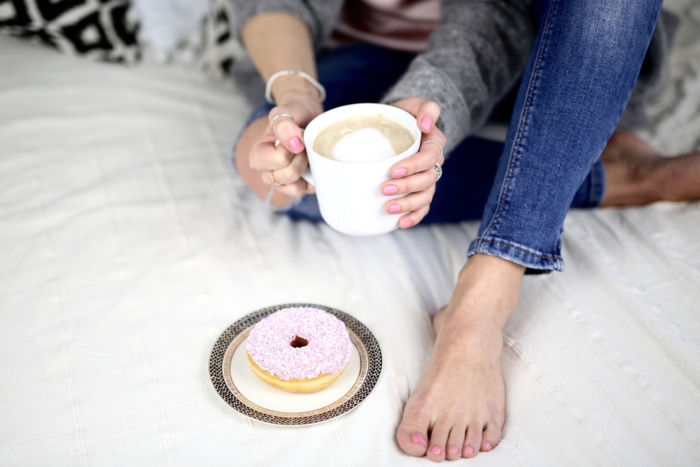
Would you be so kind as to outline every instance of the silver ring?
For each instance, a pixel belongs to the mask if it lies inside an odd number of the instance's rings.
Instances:
[[[275,121],[279,118],[284,116],[287,117],[292,118],[290,119],[294,120],[294,117],[290,114],[286,113],[282,113],[277,115],[271,120],[270,125],[272,127]]]
[[[442,177],[443,171],[442,167],[437,163],[436,163],[434,167],[435,171],[436,169],[437,174],[435,182],[437,182]]]
[[[272,171],[270,171],[269,174],[270,179],[272,183],[273,183],[275,187],[283,187],[287,185],[283,184],[279,184],[279,183],[275,181]]]
[[[443,147],[438,141],[431,139],[427,140],[426,140],[420,145],[423,145],[427,143],[434,143],[438,145],[440,149],[440,154],[437,159],[436,161],[436,165],[439,162],[441,157],[444,158]]]

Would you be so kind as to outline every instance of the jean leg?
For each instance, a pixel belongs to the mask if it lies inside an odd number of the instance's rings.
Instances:
[[[638,75],[661,8],[661,0],[639,2],[635,0],[592,0],[581,2],[562,0],[550,0],[545,9],[519,91],[503,154],[499,162],[495,182],[488,199],[478,236],[470,246],[468,255],[479,253],[497,256],[536,270],[563,270],[564,264],[561,255],[561,233],[564,219],[577,191],[599,157],[614,129],[627,103]]]

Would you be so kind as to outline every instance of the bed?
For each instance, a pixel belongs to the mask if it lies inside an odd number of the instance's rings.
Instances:
[[[478,224],[421,227],[372,238],[351,238],[322,225],[289,221],[249,195],[230,164],[231,144],[251,107],[232,83],[213,84],[191,65],[146,63],[133,68],[83,61],[12,38],[0,37],[0,446],[0,466],[175,465],[275,466],[279,465],[358,466],[428,465],[430,461],[404,456],[393,438],[403,407],[430,354],[433,340],[429,316],[446,302]],[[502,360],[507,394],[507,418],[503,439],[495,451],[455,463],[474,466],[553,465],[700,465],[700,202],[569,213],[564,232],[565,272],[524,278],[520,306],[506,327]],[[232,322],[259,308],[289,302],[317,303],[343,310],[363,322],[375,334],[383,353],[383,371],[373,392],[355,411],[325,423],[301,428],[272,427],[243,417],[221,400],[208,379],[208,357],[215,340]],[[700,149],[700,2],[677,0],[670,5],[684,15],[672,63],[672,85],[654,102],[652,125],[641,133],[659,149],[674,154]]]

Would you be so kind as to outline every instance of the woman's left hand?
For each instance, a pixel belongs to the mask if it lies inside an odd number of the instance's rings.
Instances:
[[[417,97],[412,97],[397,101],[391,104],[404,110],[416,117],[417,124],[422,134],[420,147],[417,153],[395,164],[391,170],[393,178],[382,184],[381,190],[384,195],[406,194],[405,196],[388,201],[385,206],[386,212],[393,214],[398,213],[408,213],[399,219],[400,228],[408,228],[418,224],[429,211],[431,202],[435,193],[437,173],[434,167],[436,163],[441,165],[445,162],[439,146],[435,143],[421,144],[426,140],[436,140],[444,147],[446,143],[446,139],[442,131],[437,128],[435,124],[440,114],[440,109],[437,103]]]

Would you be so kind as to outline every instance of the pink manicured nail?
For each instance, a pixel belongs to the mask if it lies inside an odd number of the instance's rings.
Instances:
[[[409,220],[408,220],[403,223],[403,228],[408,228],[414,225],[413,221]]]
[[[389,212],[392,213],[397,213],[401,210],[401,206],[397,203],[392,203],[389,207]]]
[[[392,195],[398,192],[398,190],[397,186],[392,185],[388,185],[384,187],[383,193],[386,195]]]
[[[434,446],[431,448],[431,452],[436,455],[440,455],[442,453],[442,449],[438,446]]]
[[[492,450],[492,448],[491,444],[487,442],[484,447],[487,452],[491,450]]]
[[[474,453],[474,449],[470,446],[466,446],[464,450],[469,455],[473,455]]]
[[[403,168],[399,168],[395,170],[394,169],[393,176],[396,177],[400,177],[406,174],[407,173],[407,169]]]
[[[304,148],[304,146],[300,138],[296,137],[291,140],[289,144],[291,149],[296,153],[297,153],[301,152]]]
[[[420,444],[427,448],[427,440],[421,435],[417,433],[414,433],[410,435],[411,442],[415,443]]]
[[[459,452],[459,448],[457,446],[453,445],[451,445],[448,450],[449,450],[450,453],[454,454],[458,454]]]
[[[421,121],[421,127],[427,131],[431,131],[433,123],[432,119],[428,116],[425,116]]]

